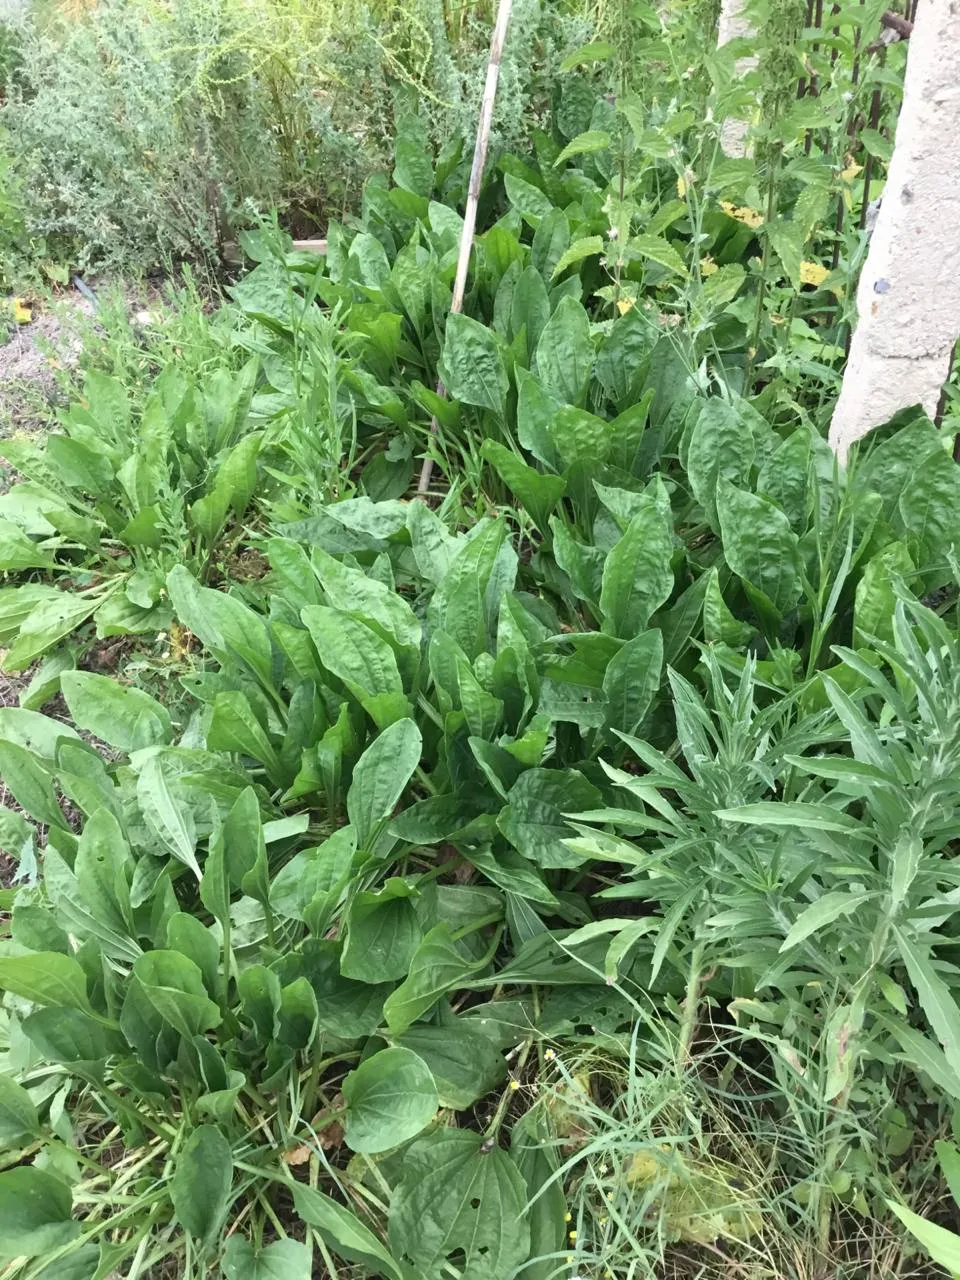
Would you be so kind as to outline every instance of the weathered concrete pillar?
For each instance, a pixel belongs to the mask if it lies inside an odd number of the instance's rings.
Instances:
[[[840,395],[831,423],[830,442],[842,457],[850,444],[901,409],[918,403],[934,415],[960,329],[960,0],[921,0],[909,44],[904,94],[886,186],[857,293],[858,319]]]
[[[735,39],[754,37],[754,30],[745,13],[748,0],[722,0],[718,29],[718,48]],[[746,141],[749,125],[746,120],[728,117],[721,125],[721,148],[728,157],[741,158],[747,153]],[[756,68],[757,58],[753,56],[744,56],[735,61],[736,76],[741,77]]]

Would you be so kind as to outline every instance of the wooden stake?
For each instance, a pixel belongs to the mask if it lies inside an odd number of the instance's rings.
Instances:
[[[512,0],[499,0],[496,22],[492,34],[486,79],[479,120],[462,231],[450,314],[462,312],[478,205],[487,152],[502,55],[512,8]],[[424,499],[428,492],[433,470],[433,460],[429,455],[424,459],[418,486],[418,496]],[[431,436],[436,436],[438,429],[438,420],[433,416],[430,425]],[[438,395],[445,397],[446,390],[441,379],[436,388]]]

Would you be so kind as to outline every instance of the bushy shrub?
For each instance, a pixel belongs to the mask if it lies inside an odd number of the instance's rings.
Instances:
[[[372,172],[389,168],[395,116],[407,113],[416,98],[435,143],[472,139],[491,29],[486,15],[448,12],[442,0],[417,0],[412,4],[283,5],[276,0],[192,0],[148,6],[141,0],[105,0],[77,16],[38,14],[23,28],[20,71],[0,111],[0,124],[10,135],[27,198],[28,231],[45,239],[51,256],[87,267],[152,266],[172,257],[214,253],[223,240],[273,206],[280,207],[294,232],[307,234],[357,205],[363,181]],[[494,137],[497,144],[518,145],[521,133],[548,117],[551,73],[563,51],[589,36],[591,24],[541,0],[523,0],[517,5],[503,66]]]

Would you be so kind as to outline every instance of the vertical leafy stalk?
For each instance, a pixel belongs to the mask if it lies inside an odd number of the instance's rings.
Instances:
[[[501,61],[512,9],[512,0],[499,0],[496,23],[492,34],[486,79],[481,107],[463,222],[451,308],[451,314],[460,313],[462,309],[483,175],[485,166]],[[433,470],[433,459],[429,454],[424,460],[418,485],[418,496],[425,497],[428,491]],[[438,422],[435,415],[431,418],[430,429],[431,436],[437,436]],[[437,387],[437,394],[445,395],[445,389],[441,381]]]
[[[772,253],[770,229],[777,215],[779,191],[778,187],[785,139],[783,121],[795,99],[799,75],[797,45],[802,34],[806,13],[806,0],[778,0],[770,7],[761,29],[761,46],[758,68],[760,84],[758,105],[763,124],[756,141],[757,170],[762,179],[761,190],[764,206],[764,231],[761,267],[753,329],[746,357],[744,387],[745,394],[749,394],[755,362],[761,339],[766,292]]]

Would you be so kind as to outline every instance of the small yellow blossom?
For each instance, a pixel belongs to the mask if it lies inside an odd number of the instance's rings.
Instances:
[[[710,255],[706,255],[700,262],[700,273],[702,277],[706,278],[716,273],[719,269],[718,265]]]
[[[800,265],[800,279],[803,284],[819,287],[830,274],[828,268],[818,263],[803,260]]]
[[[571,1230],[568,1234],[568,1238],[572,1244],[577,1240],[577,1230]]]
[[[544,1056],[545,1060],[550,1061],[554,1060],[556,1056],[555,1051],[549,1048],[545,1050]]]
[[[567,1212],[564,1216],[565,1223],[570,1223],[572,1220],[572,1213]]]
[[[678,198],[682,200],[685,199],[687,190],[687,184],[685,179],[682,175],[677,178],[676,186]]]
[[[626,314],[634,305],[634,300],[629,298],[623,298],[618,300],[616,305],[620,315]]]
[[[772,324],[778,326],[783,325],[786,319],[783,315],[777,314],[771,314],[770,319]]]
[[[840,175],[845,182],[851,182],[862,172],[863,166],[857,163],[851,155],[846,156],[847,165]]]
[[[509,1086],[512,1091],[517,1091],[520,1087],[519,1081],[515,1080],[511,1080]]]
[[[13,297],[13,314],[15,322],[20,325],[26,324],[30,322],[32,318],[32,309],[27,305],[18,297]]]
[[[741,222],[752,229],[756,229],[763,225],[764,219],[760,213],[748,206],[737,207],[731,201],[720,201],[718,206],[730,217]]]

